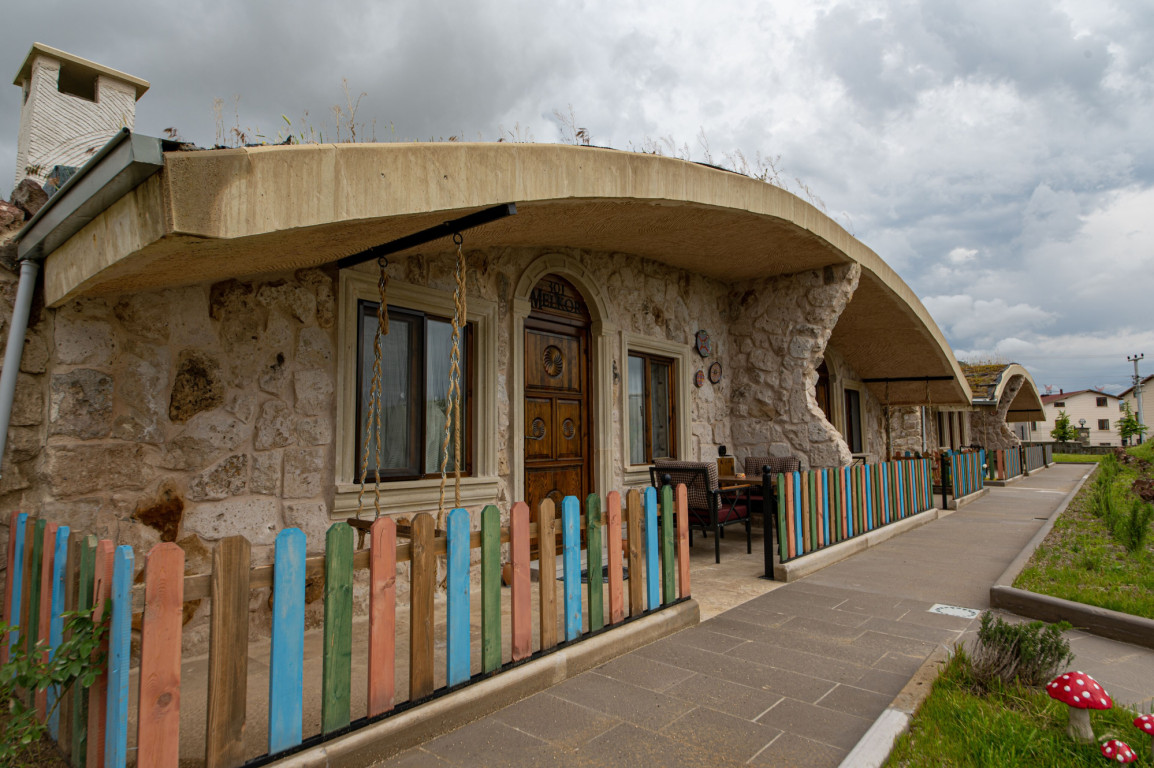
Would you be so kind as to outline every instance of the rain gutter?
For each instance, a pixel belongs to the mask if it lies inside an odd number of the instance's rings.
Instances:
[[[5,450],[17,381],[36,282],[43,262],[52,252],[126,194],[163,168],[163,141],[158,138],[136,135],[125,127],[115,135],[50,198],[17,235],[17,258],[20,263],[20,276],[0,378],[0,458]]]

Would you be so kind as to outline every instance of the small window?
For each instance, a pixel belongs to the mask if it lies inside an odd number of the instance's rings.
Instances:
[[[1038,428],[1038,424],[1036,421],[1032,421],[1034,422],[1031,422],[1031,430],[1036,431]]]
[[[369,444],[368,476],[371,481],[377,468],[383,480],[415,479],[439,475],[442,445],[446,421],[451,325],[449,320],[416,312],[389,307],[389,332],[382,340],[381,430]],[[357,431],[355,479],[359,479],[365,450],[365,434],[375,354],[373,344],[377,326],[377,303],[361,301],[359,317]],[[470,325],[466,327],[461,347],[462,473],[471,472],[472,442],[472,358]],[[449,471],[456,465],[452,439],[449,446]],[[380,466],[375,461],[378,440],[380,447]]]
[[[1126,408],[1126,402],[1124,401],[1119,401],[1118,408],[1120,413],[1121,412],[1125,412]]]
[[[92,102],[96,102],[96,77],[88,72],[63,62],[58,75],[57,87],[59,92]]]
[[[676,458],[675,362],[671,359],[639,352],[629,352],[628,359],[629,463],[634,464],[649,464],[656,458]]]
[[[1098,429],[1101,430],[1108,431],[1110,428],[1110,421],[1107,419],[1098,419]]]
[[[1096,405],[1099,407],[1105,407],[1108,405],[1108,401],[1107,397],[1096,397]]]
[[[844,393],[845,401],[845,438],[851,453],[863,453],[862,427],[860,397],[860,392],[853,389],[846,389]]]
[[[1066,405],[1065,401],[1060,401],[1053,403],[1054,407],[1060,408],[1064,408]]]

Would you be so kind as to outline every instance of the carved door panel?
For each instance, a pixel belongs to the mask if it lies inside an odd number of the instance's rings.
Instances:
[[[536,521],[539,502],[545,498],[553,499],[559,516],[562,499],[570,494],[582,499],[590,492],[590,460],[588,413],[588,342],[585,327],[569,327],[531,317],[525,323],[525,405],[524,464],[526,500],[530,507],[532,520]]]

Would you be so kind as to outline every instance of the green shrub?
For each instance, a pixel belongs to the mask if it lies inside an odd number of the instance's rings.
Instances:
[[[106,655],[98,649],[106,632],[111,603],[106,602],[104,619],[99,622],[93,621],[93,613],[64,613],[66,639],[58,645],[51,659],[46,662],[42,657],[44,642],[38,643],[32,654],[28,654],[22,636],[12,649],[9,659],[0,669],[0,705],[7,710],[7,717],[0,720],[0,766],[26,765],[21,755],[29,745],[43,736],[47,726],[37,721],[35,706],[30,706],[33,693],[55,685],[58,692],[56,706],[76,682],[88,688],[103,667]],[[7,643],[11,626],[0,622],[0,642]]]
[[[1114,533],[1130,554],[1144,550],[1150,532],[1151,522],[1154,517],[1154,505],[1145,502],[1138,498],[1131,499],[1129,514],[1125,516],[1120,516]]]
[[[987,691],[995,680],[1008,684],[1015,682],[1030,686],[1044,685],[1072,662],[1074,655],[1062,633],[1072,626],[1067,623],[1049,624],[1039,621],[1021,624],[1010,624],[988,612],[983,615],[976,639],[969,653],[975,685]]]

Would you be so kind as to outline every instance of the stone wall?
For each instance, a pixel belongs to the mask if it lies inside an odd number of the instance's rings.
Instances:
[[[1015,375],[1006,385],[996,408],[983,407],[974,409],[969,414],[970,441],[981,445],[988,450],[997,450],[1020,446],[1021,440],[1007,424],[1006,419],[1010,407],[1021,388],[1025,383],[1025,376]]]
[[[797,455],[805,466],[822,467],[841,466],[850,462],[850,454],[837,429],[823,416],[815,397],[817,373],[835,323],[857,287],[861,267],[855,264],[760,280],[731,293],[728,299],[732,307],[729,333],[736,350],[730,353],[733,388],[729,423],[735,455]]]
[[[286,525],[301,525],[312,537],[326,526],[333,485],[333,438],[334,308],[333,275],[316,269],[254,282],[229,282],[120,297],[76,300],[58,310],[37,311],[26,348],[0,500],[4,515],[16,508],[146,551],[158,541],[177,541],[187,552],[189,573],[208,569],[208,549],[222,537],[241,533],[253,543],[253,564],[271,562],[275,534]],[[203,647],[208,627],[195,618],[185,632],[186,647]]]

